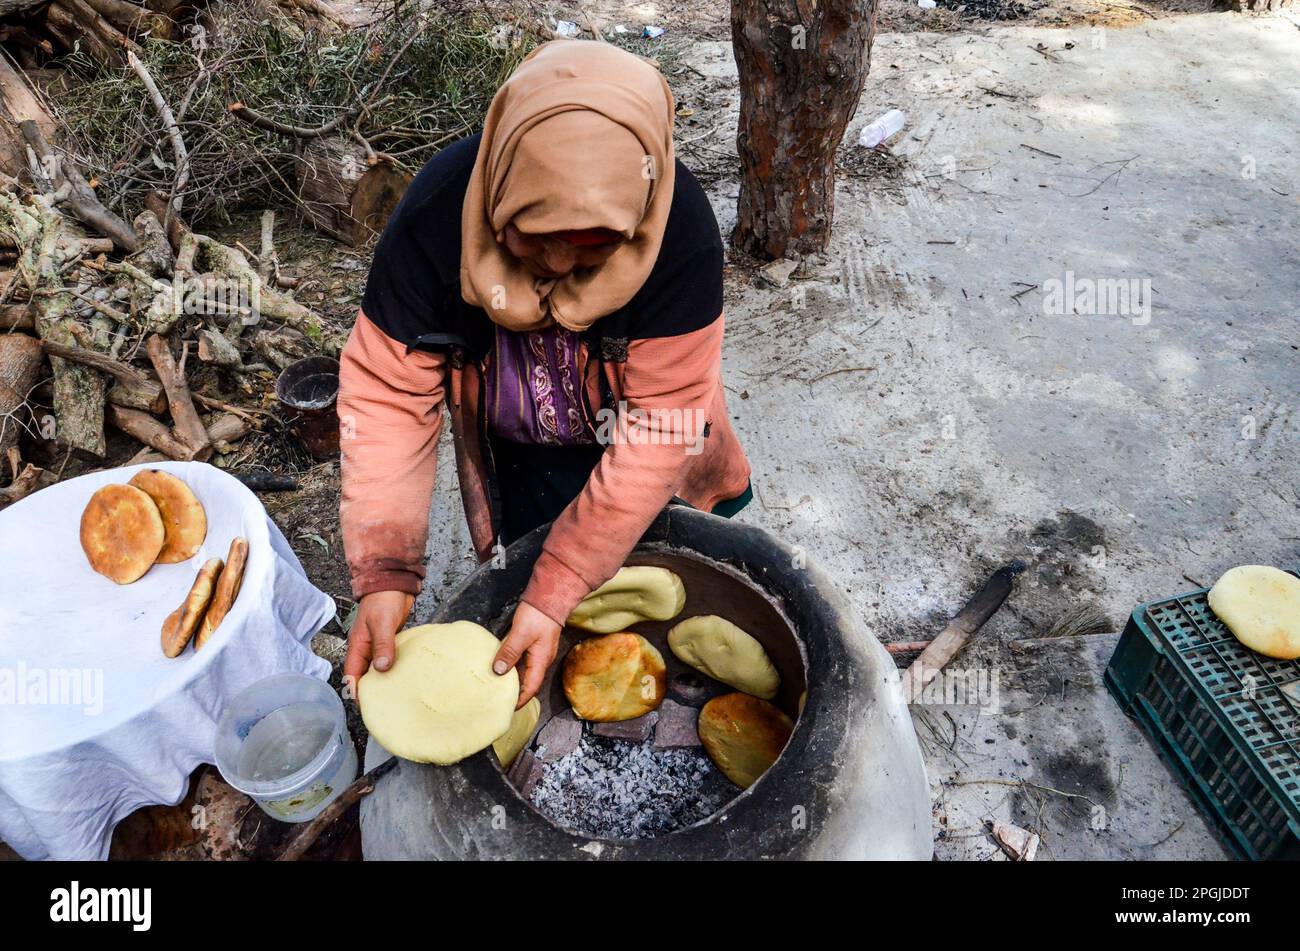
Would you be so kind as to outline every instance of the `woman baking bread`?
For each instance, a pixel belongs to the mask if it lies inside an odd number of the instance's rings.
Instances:
[[[379,240],[359,316],[341,358],[342,532],[358,609],[350,636],[345,675],[389,669],[395,633],[404,626],[424,576],[424,554],[444,401],[450,413],[461,497],[479,560],[538,526],[554,520],[493,667],[499,675],[524,658],[520,707],[535,694],[556,654],[561,626],[580,600],[614,574],[657,514],[675,496],[698,508],[730,516],[750,499],[749,466],[730,425],[720,374],[723,252],[717,223],[701,186],[673,156],[673,97],[658,71],[632,54],[600,42],[556,41],[540,46],[505,82],[490,105],[483,132],[440,151],[415,178]],[[619,426],[604,425],[617,411]]]

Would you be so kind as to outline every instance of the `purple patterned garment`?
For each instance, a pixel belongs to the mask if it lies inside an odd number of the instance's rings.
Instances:
[[[490,430],[499,437],[518,443],[540,445],[569,445],[590,444],[595,441],[594,432],[586,416],[582,381],[578,364],[579,336],[557,324],[539,331],[515,332],[497,326],[494,349],[486,383],[487,417]]]

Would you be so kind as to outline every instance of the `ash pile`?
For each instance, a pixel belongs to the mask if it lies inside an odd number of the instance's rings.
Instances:
[[[722,808],[740,792],[716,768],[701,747],[695,723],[699,711],[668,699],[655,711],[637,719],[613,723],[586,723],[567,710],[552,717],[515,761],[507,776],[522,796],[556,824],[572,832],[603,838],[647,838],[666,834],[704,820]]]

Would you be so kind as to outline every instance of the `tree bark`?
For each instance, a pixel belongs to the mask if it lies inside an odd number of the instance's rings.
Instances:
[[[43,359],[40,341],[23,333],[0,335],[0,460],[6,459],[10,448],[17,446],[20,433],[26,421],[26,404],[29,394],[37,384]],[[0,483],[5,479],[5,471],[0,466]]]
[[[28,180],[30,173],[25,141],[18,129],[18,123],[31,120],[43,135],[52,137],[56,128],[56,123],[37,98],[23,75],[14,68],[5,57],[0,56],[0,119],[8,121],[0,121],[0,171],[13,178]]]
[[[742,173],[736,225],[731,239],[738,249],[759,257],[772,259],[824,250],[829,241],[833,219],[835,155],[859,100],[868,70],[878,0],[733,0],[731,16],[734,50],[739,72],[740,110],[737,144]]]

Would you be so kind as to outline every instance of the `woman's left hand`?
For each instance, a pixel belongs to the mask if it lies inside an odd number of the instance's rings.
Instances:
[[[494,672],[502,676],[526,654],[526,660],[521,679],[521,687],[517,708],[521,708],[536,694],[542,683],[547,670],[557,656],[561,626],[529,604],[522,601],[516,609],[509,634],[498,651],[493,666]]]

